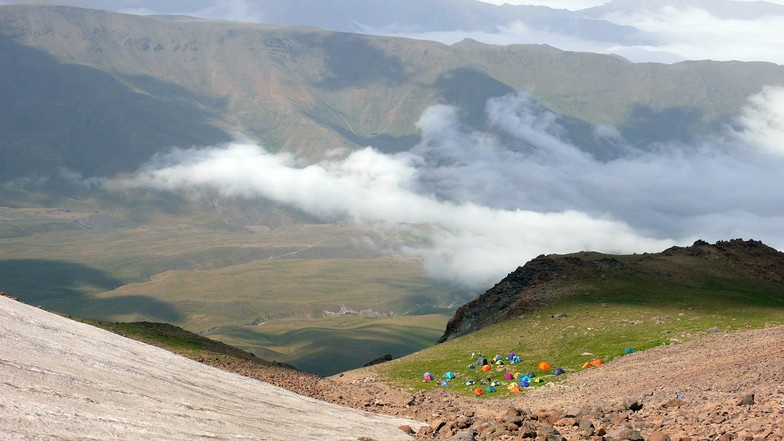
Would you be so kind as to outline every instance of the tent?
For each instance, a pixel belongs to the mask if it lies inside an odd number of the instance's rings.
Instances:
[[[519,372],[515,372],[513,376],[515,378],[521,378],[523,376],[521,372],[517,371]]]
[[[542,370],[547,370],[551,369],[551,367],[548,363],[544,362],[540,362],[538,366],[539,369]]]
[[[507,373],[504,375],[504,379],[507,380],[512,380],[514,377],[512,373]]]
[[[449,382],[445,379],[444,378],[441,382],[441,386],[449,386]]]
[[[536,376],[536,375],[533,371],[529,371],[524,375],[530,378],[535,378]]]
[[[473,392],[474,395],[480,395],[484,394],[484,391],[480,388],[476,388]]]
[[[498,381],[492,381],[490,384],[490,386],[494,387],[501,386],[501,383]]]
[[[497,355],[494,359],[494,361],[501,361],[504,359],[499,355]]]
[[[591,364],[595,366],[598,366],[604,363],[599,359],[594,359],[596,360],[591,361]]]
[[[492,393],[496,392],[496,390],[493,386],[489,386],[483,390],[485,391],[483,392],[488,393]]]
[[[531,378],[528,376],[523,376],[521,379],[520,377],[521,381],[529,382],[529,383],[531,382]]]
[[[483,357],[480,356],[479,359],[478,357],[475,364],[478,366],[482,366],[488,364],[487,360]]]
[[[530,385],[529,381],[521,380],[519,384],[522,387],[529,387]]]
[[[472,364],[471,363],[468,367],[468,369],[476,369],[476,366]]]
[[[445,374],[444,377],[448,379],[452,379],[455,378],[455,374],[454,373],[450,371]]]
[[[635,350],[631,348],[626,348],[625,351],[626,354],[630,354],[635,352]]]
[[[428,372],[427,371],[424,375],[424,381],[426,381],[428,382],[433,380],[435,378]]]
[[[565,372],[562,368],[558,368],[553,371],[553,375],[557,375],[556,376],[565,374]]]
[[[475,383],[475,381],[471,379],[467,380],[469,381],[466,381],[465,385],[469,385],[468,386],[476,384]]]
[[[509,389],[511,393],[520,393],[522,391],[521,388],[515,385]]]
[[[483,371],[489,371],[491,368],[491,366],[489,365],[483,365],[481,369]]]
[[[520,363],[521,361],[520,357],[516,355],[515,355],[513,359],[512,360],[513,363]]]
[[[582,368],[585,369],[590,367],[593,365],[589,362],[587,362],[583,364]]]
[[[540,378],[533,378],[531,381],[532,383],[539,384],[545,382]]]
[[[506,358],[510,361],[513,361],[515,357],[516,356],[514,352],[510,352],[509,356]]]
[[[502,360],[496,360],[495,363],[497,365],[505,365],[504,361]]]

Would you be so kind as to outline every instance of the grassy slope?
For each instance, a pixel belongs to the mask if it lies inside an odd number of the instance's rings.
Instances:
[[[292,363],[306,370],[328,374],[358,366],[388,352],[397,357],[434,344],[453,310],[444,307],[456,301],[454,291],[425,276],[418,260],[381,255],[378,251],[355,245],[368,233],[349,224],[298,224],[271,229],[262,224],[242,228],[226,224],[230,220],[210,212],[179,210],[179,215],[149,212],[144,224],[91,230],[83,226],[90,216],[114,214],[122,221],[130,217],[122,208],[106,212],[94,201],[68,201],[55,210],[37,207],[0,209],[0,224],[11,233],[0,237],[0,288],[29,303],[75,316],[114,321],[160,321],[172,323],[252,351],[266,358]],[[322,311],[339,311],[341,304],[355,311],[368,309],[381,315],[322,317]],[[341,354],[322,363],[323,354]],[[250,326],[255,319],[265,325]]]
[[[508,320],[466,336],[460,337],[397,360],[370,368],[391,383],[407,389],[428,389],[440,386],[421,382],[423,373],[428,370],[438,377],[451,370],[459,376],[450,388],[459,394],[470,395],[470,387],[463,385],[467,378],[475,379],[491,377],[503,383],[495,396],[509,396],[503,376],[506,371],[533,371],[548,381],[557,380],[549,371],[540,371],[536,367],[540,361],[547,361],[553,368],[562,367],[568,373],[581,369],[584,363],[598,357],[605,362],[623,354],[626,347],[640,350],[663,344],[673,344],[696,338],[710,332],[722,332],[748,328],[757,328],[784,323],[784,293],[781,284],[753,278],[716,274],[722,268],[682,269],[680,280],[666,280],[637,275],[605,280],[586,280],[582,294],[551,302],[522,317]],[[468,369],[472,352],[480,352],[487,356],[507,355],[514,350],[522,359],[522,364],[506,366],[502,371],[491,370],[490,376]],[[566,314],[565,318],[552,318],[558,314]],[[641,256],[627,256],[626,259],[637,259]]]

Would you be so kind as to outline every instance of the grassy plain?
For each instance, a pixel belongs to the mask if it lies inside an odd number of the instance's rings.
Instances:
[[[292,364],[304,370],[327,374],[359,366],[387,352],[397,357],[434,344],[457,304],[462,303],[461,293],[426,276],[419,260],[383,252],[367,243],[378,240],[372,233],[350,224],[309,224],[289,222],[272,228],[261,223],[244,227],[220,214],[200,210],[148,213],[144,222],[136,222],[125,208],[108,213],[98,201],[70,201],[55,208],[0,208],[0,258],[0,288],[23,301],[76,317],[123,322],[150,321],[167,322],[254,352],[259,356]]]

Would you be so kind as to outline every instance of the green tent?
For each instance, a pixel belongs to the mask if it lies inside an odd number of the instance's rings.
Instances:
[[[489,386],[483,390],[485,391],[483,392],[488,393],[492,393],[496,392],[496,390],[493,386]]]

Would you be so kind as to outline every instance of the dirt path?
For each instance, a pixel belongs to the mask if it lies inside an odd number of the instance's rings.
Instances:
[[[213,368],[138,342],[28,306],[5,297],[0,297],[0,440],[55,439],[146,439],[187,440],[199,439],[330,440],[356,440],[363,436],[379,440],[398,440],[411,439],[397,427],[406,423],[418,430],[420,424],[414,421],[358,411],[304,397],[271,385]]]

